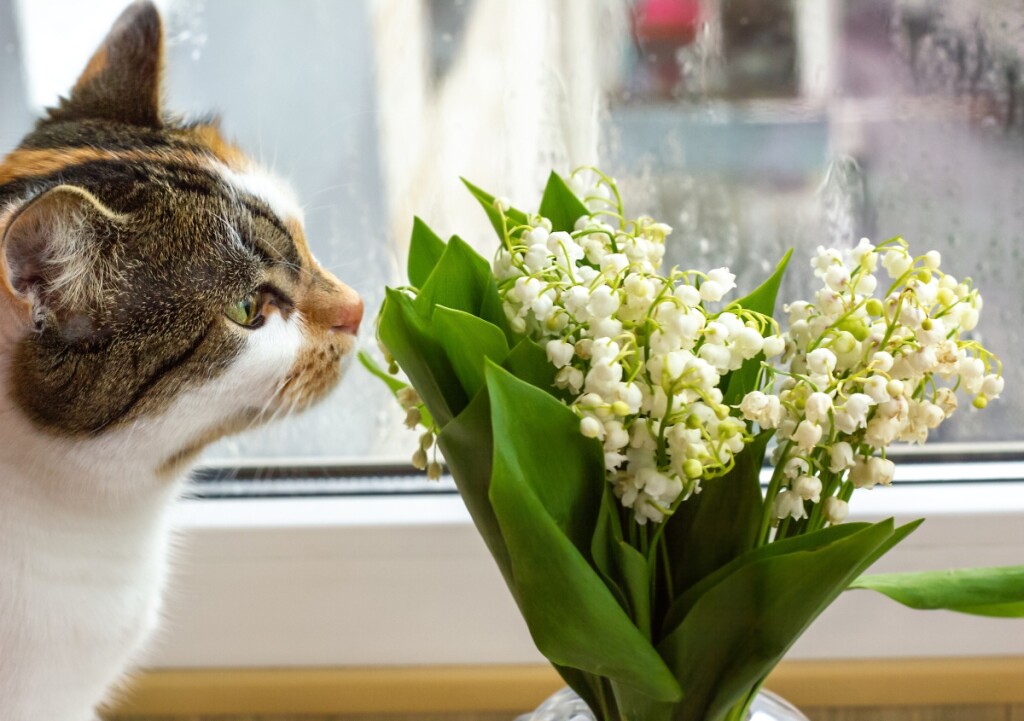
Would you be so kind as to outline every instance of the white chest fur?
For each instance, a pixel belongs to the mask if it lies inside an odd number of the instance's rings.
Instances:
[[[40,435],[4,400],[0,400],[3,428],[0,438],[0,721],[90,721],[93,707],[122,673],[156,627],[166,571],[169,536],[167,513],[180,484],[145,476],[142,468],[121,462],[101,462],[94,448],[84,460],[71,443]]]

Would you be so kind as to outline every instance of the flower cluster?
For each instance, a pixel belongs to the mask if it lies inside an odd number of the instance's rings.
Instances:
[[[774,429],[777,443],[773,458],[776,468],[767,502],[774,518],[801,521],[811,528],[844,520],[852,490],[891,482],[894,469],[884,450],[895,441],[920,442],[957,408],[957,389],[971,394],[978,409],[1000,394],[1003,384],[999,362],[978,343],[961,337],[976,326],[982,302],[976,289],[941,272],[938,252],[913,257],[901,238],[875,246],[866,240],[847,252],[820,247],[811,264],[822,285],[812,301],[786,304],[789,326],[784,334],[772,320],[734,303],[717,312],[710,309],[736,287],[729,269],[660,272],[669,227],[650,218],[627,219],[615,183],[597,172],[577,170],[569,181],[590,212],[578,219],[572,232],[553,232],[550,221],[535,214],[523,225],[505,227],[505,242],[495,257],[494,271],[511,327],[544,344],[550,361],[557,369],[556,385],[569,395],[583,434],[603,442],[607,472],[622,503],[633,509],[638,523],[663,520],[680,501],[699,491],[701,481],[726,473],[755,430]],[[734,409],[723,402],[722,378],[756,356],[765,359],[757,387]],[[879,292],[879,265],[886,271],[889,289]]]
[[[698,490],[701,481],[727,472],[750,437],[745,423],[724,402],[720,379],[758,354],[779,355],[786,345],[768,318],[736,306],[714,313],[705,304],[721,301],[735,286],[735,277],[727,268],[659,273],[670,228],[649,218],[626,219],[615,185],[603,176],[583,171],[572,175],[574,190],[592,212],[578,219],[572,232],[552,232],[549,220],[534,215],[527,225],[506,228],[505,243],[494,260],[494,270],[511,328],[544,343],[550,362],[557,368],[556,385],[570,394],[583,434],[603,442],[606,468],[621,503],[633,509],[638,522],[662,521],[676,504]]]
[[[977,291],[940,270],[940,256],[935,250],[914,258],[903,240],[896,237],[876,247],[865,239],[846,253],[820,246],[811,264],[822,284],[812,303],[801,301],[785,305],[790,327],[783,335],[788,370],[765,367],[766,386],[747,395],[739,406],[744,418],[764,428],[777,429],[776,472],[772,486],[775,518],[796,521],[809,518],[810,526],[844,520],[852,490],[891,483],[895,468],[884,452],[893,441],[921,443],[957,408],[957,389],[972,395],[974,407],[982,408],[1003,390],[1000,362],[978,343],[962,336],[976,326],[983,301]],[[890,284],[877,298],[881,282]]]

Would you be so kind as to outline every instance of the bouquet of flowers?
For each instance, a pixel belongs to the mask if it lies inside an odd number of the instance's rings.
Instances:
[[[726,269],[662,270],[668,225],[627,215],[615,182],[594,169],[580,169],[565,179],[552,172],[537,213],[528,214],[466,182],[492,221],[500,243],[492,264],[456,236],[445,243],[417,218],[408,261],[409,287],[388,289],[377,333],[390,373],[363,354],[363,363],[390,386],[407,412],[407,424],[424,428],[413,462],[437,478],[439,449],[541,652],[601,720],[740,720],[765,678],[803,631],[839,594],[850,587],[873,588],[909,605],[995,615],[1024,615],[1024,568],[865,577],[861,573],[919,525],[844,523],[853,490],[891,483],[894,469],[886,449],[895,441],[923,442],[966,398],[979,410],[999,395],[1003,385],[999,360],[969,336],[983,305],[977,289],[942,272],[938,252],[915,256],[900,237],[843,250],[820,247],[810,263],[821,286],[812,300],[784,304],[784,324],[774,317],[777,291],[791,255],[755,290],[733,301],[735,276]],[[766,490],[759,482],[766,453],[774,469]]]

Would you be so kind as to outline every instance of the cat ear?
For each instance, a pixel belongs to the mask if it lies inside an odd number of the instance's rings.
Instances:
[[[102,273],[102,257],[97,236],[113,233],[118,216],[85,190],[74,186],[62,185],[46,191],[17,212],[8,224],[2,239],[2,256],[0,264],[0,279],[24,309],[24,319],[40,327],[51,317],[73,334],[81,335],[91,332],[90,312],[98,307],[101,291],[98,280]]]
[[[155,6],[147,0],[139,0],[125,9],[87,65],[75,85],[69,98],[62,99],[59,107],[49,112],[52,119],[101,119],[142,126],[158,128],[162,126],[160,90],[163,61],[163,30],[160,16]]]

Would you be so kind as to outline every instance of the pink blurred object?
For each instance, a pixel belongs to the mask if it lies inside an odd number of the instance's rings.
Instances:
[[[701,15],[700,0],[640,0],[634,7],[633,15],[634,31],[639,41],[674,42],[681,45],[691,42],[695,36]]]

